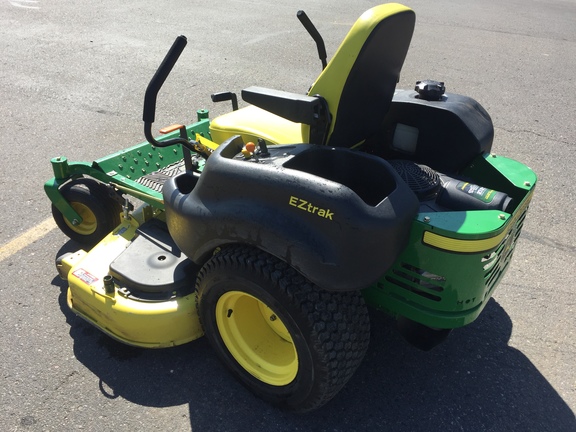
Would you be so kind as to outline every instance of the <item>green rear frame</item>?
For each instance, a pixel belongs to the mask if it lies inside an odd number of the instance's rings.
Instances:
[[[367,304],[395,315],[401,315],[430,327],[448,329],[464,326],[475,320],[484,308],[508,268],[537,181],[535,173],[524,165],[514,160],[494,155],[478,156],[462,174],[483,186],[507,193],[517,204],[513,214],[492,210],[428,213],[419,213],[413,224],[409,244],[390,270],[376,283],[363,291]]]

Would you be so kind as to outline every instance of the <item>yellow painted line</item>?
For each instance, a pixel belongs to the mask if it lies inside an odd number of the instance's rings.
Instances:
[[[40,239],[57,227],[53,219],[49,218],[25,232],[18,237],[0,247],[0,262],[18,252],[31,244],[35,241]]]

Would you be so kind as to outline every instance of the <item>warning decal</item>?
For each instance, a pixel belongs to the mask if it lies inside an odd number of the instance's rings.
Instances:
[[[87,284],[90,285],[95,282],[98,281],[98,278],[94,276],[87,271],[83,269],[76,269],[72,274]]]

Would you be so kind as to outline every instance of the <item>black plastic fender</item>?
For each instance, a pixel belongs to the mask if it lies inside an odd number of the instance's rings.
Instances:
[[[365,288],[386,272],[406,245],[412,221],[418,210],[418,199],[385,160],[353,150],[305,144],[270,146],[268,157],[253,156],[247,159],[240,153],[243,147],[242,138],[234,137],[221,145],[209,158],[200,177],[189,172],[176,177],[166,183],[163,190],[168,228],[179,248],[196,264],[202,264],[217,247],[232,243],[248,244],[265,251],[285,261],[314,283],[327,290],[345,291]]]

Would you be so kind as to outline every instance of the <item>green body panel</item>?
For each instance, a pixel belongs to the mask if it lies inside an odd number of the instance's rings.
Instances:
[[[419,214],[413,224],[409,244],[390,270],[376,283],[362,292],[368,303],[379,309],[385,310],[395,315],[401,315],[433,328],[454,328],[464,326],[477,318],[505,273],[512,257],[516,241],[519,236],[536,181],[536,175],[528,168],[512,159],[488,155],[479,157],[463,172],[475,182],[506,193],[516,199],[516,208],[512,214],[496,211],[471,211]],[[442,249],[425,243],[424,239],[426,232],[440,235],[453,250]],[[477,243],[490,245],[486,250],[467,252],[464,246],[474,247]]]
[[[495,210],[478,210],[474,211],[460,211],[440,212],[432,213],[422,212],[417,215],[417,221],[423,222],[429,219],[428,228],[433,232],[454,238],[469,239],[479,239],[492,237],[505,226],[505,221],[499,218],[502,212]]]
[[[64,157],[58,157],[51,160],[54,176],[44,184],[44,188],[47,195],[56,208],[70,221],[75,224],[81,223],[82,219],[62,196],[59,190],[60,186],[69,181],[81,177],[90,177],[107,184],[111,184],[121,192],[131,195],[157,208],[164,209],[162,194],[136,182],[139,178],[183,159],[183,152],[181,144],[163,148],[153,146],[146,141],[134,146],[91,162],[70,162]],[[198,121],[186,127],[189,136],[194,137],[198,134],[205,137],[209,137],[209,124],[208,113],[205,109],[197,111]],[[175,131],[157,138],[158,142],[179,137],[179,131]]]

